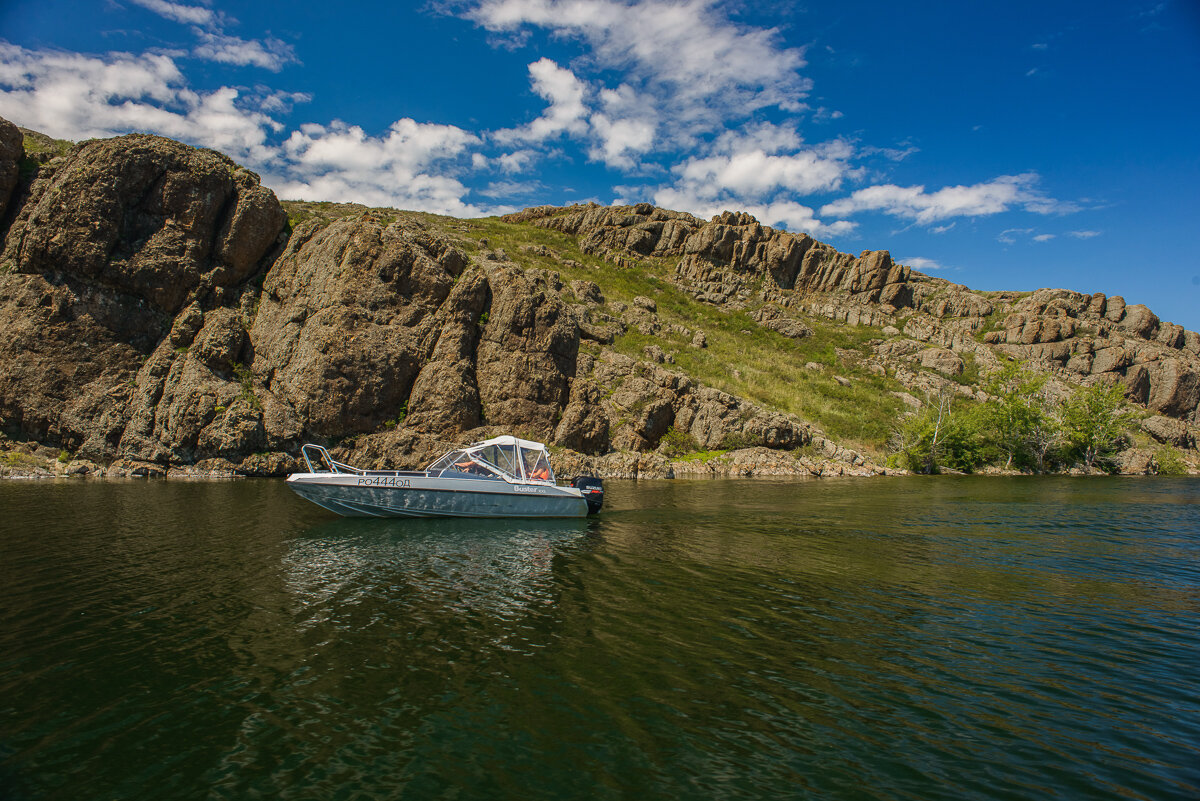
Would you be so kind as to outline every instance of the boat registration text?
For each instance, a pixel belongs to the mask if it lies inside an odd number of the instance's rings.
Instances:
[[[407,488],[411,488],[411,480],[405,478],[387,477],[377,476],[359,478],[357,482],[359,486],[385,486]]]

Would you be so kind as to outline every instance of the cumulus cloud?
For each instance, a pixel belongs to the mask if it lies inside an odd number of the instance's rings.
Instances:
[[[647,105],[629,85],[623,84],[614,90],[606,88],[599,93],[603,110],[591,116],[591,125],[597,141],[590,149],[589,158],[617,168],[632,169],[637,166],[639,157],[652,148],[657,125],[653,115],[646,111]]]
[[[718,130],[726,119],[747,116],[755,110],[773,106],[797,112],[812,83],[797,72],[806,65],[802,49],[782,47],[777,30],[738,26],[718,12],[715,0],[644,0],[632,3],[615,0],[483,0],[465,15],[490,32],[518,32],[528,25],[545,29],[558,36],[582,39],[589,47],[589,60],[601,69],[619,70],[638,93],[652,99],[658,112],[658,126],[679,140]]]
[[[55,51],[33,51],[0,42],[0,114],[27,126],[75,140],[141,131],[156,133],[192,143],[222,150],[238,160],[257,163],[269,160],[274,153],[267,143],[268,132],[278,131],[282,126],[260,108],[251,108],[240,102],[240,90],[225,86],[206,93],[192,90],[171,55],[111,53],[101,57]]]
[[[853,154],[850,145],[836,140],[820,147],[782,154],[773,154],[758,148],[688,160],[676,168],[682,183],[699,196],[715,197],[725,192],[744,198],[763,198],[778,190],[803,195],[836,189],[850,170],[846,160]]]
[[[1076,210],[1072,204],[1059,202],[1040,193],[1036,187],[1039,179],[1036,173],[1025,173],[1018,175],[1000,176],[988,182],[967,186],[951,186],[927,193],[924,186],[899,186],[892,184],[877,185],[857,190],[848,197],[825,205],[821,210],[821,214],[844,216],[863,211],[881,211],[890,215],[913,220],[919,224],[928,224],[959,216],[977,217],[995,214],[1018,208],[1038,214],[1064,213]]]
[[[400,119],[381,137],[368,136],[359,126],[305,124],[277,145],[286,128],[268,112],[290,110],[292,103],[307,99],[303,94],[275,93],[264,89],[247,99],[237,87],[221,87],[205,93],[192,90],[173,57],[163,54],[109,53],[102,57],[52,51],[33,51],[0,42],[0,115],[52,135],[73,140],[119,135],[133,131],[153,133],[221,151],[263,173],[264,181],[284,197],[313,200],[351,201],[467,216],[511,210],[507,207],[480,208],[463,200],[470,191],[454,176],[481,138],[454,126],[419,123],[411,119]]]
[[[654,194],[655,203],[706,217],[727,210],[744,210],[754,215],[763,223],[818,235],[844,235],[854,231],[855,223],[842,220],[827,223],[817,219],[812,208],[797,201],[796,197],[835,190],[849,177],[859,175],[849,162],[855,152],[849,143],[838,140],[811,147],[805,146],[794,128],[779,125],[761,124],[739,131],[727,131],[714,140],[710,155],[686,159],[672,168],[675,178],[673,185],[661,187]]]
[[[527,125],[520,128],[497,131],[494,135],[497,141],[504,143],[517,141],[540,142],[564,134],[579,136],[587,132],[588,126],[585,118],[588,112],[584,104],[586,86],[568,69],[561,67],[549,58],[542,58],[528,66],[534,91],[549,103],[542,115]]]
[[[217,62],[243,66],[256,66],[278,73],[286,64],[298,62],[293,48],[280,40],[268,37],[264,40],[247,40],[226,34],[195,29],[195,34],[199,42],[192,52],[196,57]]]
[[[384,137],[371,137],[360,127],[338,122],[329,125],[305,124],[291,134],[282,147],[285,165],[279,172],[274,187],[281,196],[312,200],[330,200],[417,209],[459,216],[477,216],[485,212],[462,200],[469,191],[452,173],[447,164],[466,154],[469,146],[481,144],[477,136],[455,126],[422,123],[406,118],[395,122]]]
[[[896,260],[899,263],[910,267],[921,272],[927,272],[945,270],[949,268],[931,259],[920,257],[910,257]]]

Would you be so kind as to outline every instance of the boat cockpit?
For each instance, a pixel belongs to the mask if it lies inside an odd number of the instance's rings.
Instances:
[[[501,436],[450,451],[428,466],[426,472],[430,477],[502,480],[512,483],[545,483],[553,485],[555,480],[548,453],[543,444],[510,436]]]

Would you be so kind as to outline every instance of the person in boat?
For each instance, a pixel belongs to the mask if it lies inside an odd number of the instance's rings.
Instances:
[[[526,477],[530,480],[549,481],[551,476],[548,463],[545,457],[542,453],[534,451],[524,450],[525,465],[524,463]]]
[[[463,459],[453,464],[454,469],[460,472],[476,475],[489,475],[485,470],[468,457],[464,457]]]

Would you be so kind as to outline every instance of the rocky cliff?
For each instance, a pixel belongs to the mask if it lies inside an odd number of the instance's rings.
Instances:
[[[895,418],[932,388],[979,394],[963,372],[990,370],[1005,355],[1032,361],[1064,382],[1119,382],[1147,411],[1146,436],[1194,449],[1200,400],[1200,337],[1119,299],[1061,291],[979,294],[895,264],[885,250],[846,255],[806,236],[774,231],[745,214],[727,213],[708,222],[650,206],[537,208],[496,221],[461,221],[429,215],[326,204],[281,204],[256,176],[221,155],[143,134],[85,142],[43,163],[25,155],[19,130],[0,120],[0,424],[7,471],[134,475],[174,473],[277,475],[293,470],[303,441],[330,443],[343,458],[370,466],[418,466],[454,443],[502,432],[519,433],[560,446],[559,469],[612,475],[881,473],[882,441],[847,424],[859,404]],[[832,330],[836,335],[814,361],[803,361],[804,348]]]

